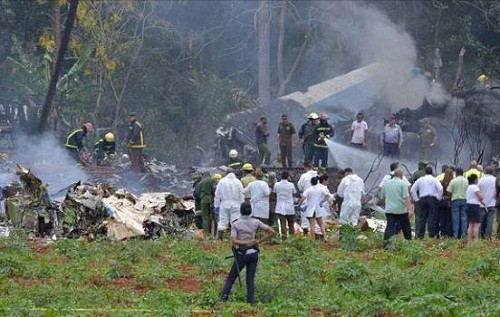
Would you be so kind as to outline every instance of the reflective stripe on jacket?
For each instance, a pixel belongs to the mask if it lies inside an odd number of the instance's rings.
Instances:
[[[65,145],[66,148],[75,149],[81,150],[83,147],[83,139],[86,135],[86,134],[83,129],[77,129],[67,135]]]
[[[139,122],[135,121],[129,125],[129,133],[127,139],[127,147],[132,148],[144,148],[146,147],[145,143],[143,127],[142,126]]]

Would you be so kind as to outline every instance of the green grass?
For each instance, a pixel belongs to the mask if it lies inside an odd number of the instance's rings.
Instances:
[[[167,238],[157,241],[132,240],[124,242],[73,240],[63,240],[47,244],[28,240],[21,235],[0,240],[0,315],[5,316],[437,316],[500,316],[500,242],[478,242],[470,247],[453,240],[393,241],[390,249],[384,251],[380,234],[369,234],[367,240],[350,239],[343,245],[333,240],[328,243],[312,242],[302,238],[273,242],[263,246],[257,274],[256,306],[245,304],[245,286],[234,285],[230,301],[226,303],[219,302],[218,297],[232,260],[224,258],[231,254],[229,242],[204,242],[196,240],[177,241]]]

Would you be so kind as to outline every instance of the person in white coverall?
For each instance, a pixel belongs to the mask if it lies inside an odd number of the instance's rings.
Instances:
[[[220,180],[216,187],[214,199],[214,204],[215,210],[219,212],[219,219],[217,227],[217,238],[222,239],[223,232],[228,228],[230,223],[240,218],[240,205],[244,201],[243,186],[241,182],[232,171]]]
[[[340,212],[339,219],[339,223],[342,225],[349,224],[356,226],[358,222],[361,210],[361,199],[364,192],[364,181],[360,177],[353,173],[352,168],[347,168],[344,170],[345,174],[338,187],[337,191],[337,195],[343,199]]]
[[[317,172],[313,170],[313,166],[311,162],[307,161],[303,163],[304,170],[305,168],[305,172],[301,175],[297,184],[297,187],[300,193],[304,193],[310,186],[311,188],[311,179],[318,176]],[[305,217],[304,213],[301,213],[301,227],[304,231],[304,234],[307,234],[309,226],[309,222],[307,218]]]
[[[269,216],[269,204],[270,188],[267,182],[262,181],[264,174],[260,168],[255,169],[255,176],[256,180],[248,184],[248,186],[244,188],[243,193],[244,194],[250,193],[250,201],[252,209],[252,217],[257,219],[264,223],[264,224],[268,224]]]

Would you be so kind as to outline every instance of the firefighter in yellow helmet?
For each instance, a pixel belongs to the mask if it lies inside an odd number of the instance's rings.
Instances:
[[[146,172],[146,168],[144,164],[144,160],[142,154],[143,149],[146,147],[144,133],[144,129],[142,125],[137,121],[137,117],[135,113],[130,113],[127,117],[129,132],[127,138],[127,147],[129,148],[129,152],[131,163],[131,167],[133,171],[138,172]]]
[[[111,131],[105,134],[104,138],[99,139],[94,145],[96,164],[99,165],[110,165],[116,156],[116,151],[115,136]]]
[[[94,130],[92,123],[88,122],[83,124],[82,123],[82,127],[78,129],[73,131],[66,136],[65,147],[72,158],[74,158],[77,162],[81,162],[80,155],[85,151],[84,144],[84,140],[88,134],[92,134]]]
[[[243,188],[245,188],[252,182],[256,180],[256,179],[252,173],[254,169],[252,165],[253,164],[247,163],[243,165],[242,170],[244,175],[243,176],[241,179],[241,182],[243,186]],[[250,193],[246,193],[248,194],[245,194],[245,199],[248,200],[250,199]]]
[[[489,89],[490,87],[489,77],[486,74],[482,73],[477,79],[479,83],[480,82],[485,88]]]

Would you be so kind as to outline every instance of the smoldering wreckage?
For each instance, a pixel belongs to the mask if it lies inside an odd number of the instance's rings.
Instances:
[[[76,182],[61,190],[64,194],[62,201],[52,200],[48,190],[48,186],[29,169],[18,164],[9,167],[19,178],[3,189],[5,208],[4,221],[0,232],[1,236],[8,236],[12,228],[21,228],[27,230],[33,238],[38,237],[55,239],[64,238],[77,238],[84,237],[91,241],[101,237],[106,237],[116,240],[138,237],[156,239],[165,234],[176,237],[190,237],[196,235],[196,230],[192,227],[195,218],[194,209],[194,202],[184,200],[171,192],[152,192],[144,193],[138,196],[122,188],[115,188],[111,183],[90,183]],[[156,164],[156,177],[162,174],[161,166]],[[142,181],[147,181],[148,174],[143,176]],[[188,181],[179,183],[188,185]]]

